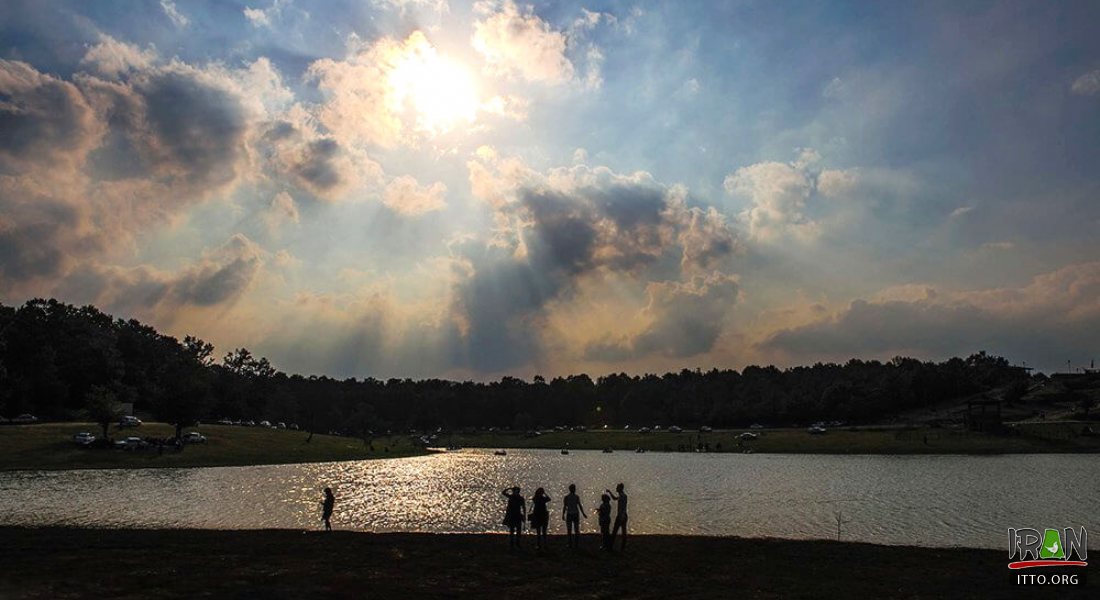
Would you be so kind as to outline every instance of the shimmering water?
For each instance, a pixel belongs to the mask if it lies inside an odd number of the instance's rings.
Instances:
[[[835,512],[843,512],[845,539],[894,544],[1004,548],[1007,527],[1086,527],[1094,533],[1089,546],[1100,543],[1100,483],[1097,457],[1085,455],[946,456],[918,457],[874,456],[684,454],[574,451],[567,457],[550,450],[513,450],[502,458],[487,450],[470,450],[440,455],[387,460],[248,467],[0,473],[0,524],[59,524],[93,526],[234,528],[290,528],[319,526],[321,487],[332,486],[338,497],[334,527],[375,531],[472,532],[499,531],[505,502],[499,491],[517,483],[529,498],[536,486],[545,486],[559,512],[567,484],[576,483],[591,518],[583,526],[594,530],[598,493],[622,481],[630,494],[631,526],[635,533],[659,533],[820,538],[835,537]],[[563,522],[554,517],[550,532],[564,532]]]

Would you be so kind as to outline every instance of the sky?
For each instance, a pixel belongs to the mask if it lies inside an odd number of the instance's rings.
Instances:
[[[286,372],[344,377],[491,378],[793,365],[903,356],[934,360],[985,350],[1048,372],[1084,366],[1100,352],[1100,6],[1094,2],[732,2],[364,0],[189,0],[109,1],[5,0],[0,3],[0,301],[13,306],[35,297],[53,297],[145,321],[172,335],[195,334],[225,352],[244,346]]]

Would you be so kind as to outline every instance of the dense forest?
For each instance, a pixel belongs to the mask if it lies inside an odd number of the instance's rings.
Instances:
[[[660,375],[609,374],[595,380],[585,374],[527,381],[511,377],[489,382],[395,379],[344,379],[284,374],[242,347],[216,359],[213,346],[191,335],[180,341],[135,320],[116,319],[91,306],[77,307],[54,300],[35,299],[18,308],[0,305],[0,415],[9,417],[26,412],[51,420],[84,419],[108,423],[120,402],[133,403],[135,411],[181,427],[197,421],[226,418],[294,422],[306,429],[361,434],[369,430],[457,428],[494,426],[527,429],[535,426],[650,424],[742,426],[755,422],[777,425],[826,420],[867,422],[905,410],[1020,382],[1026,375],[1002,358],[981,353],[937,363],[899,357],[888,362],[851,360],[844,364],[823,364],[785,369],[751,366],[741,370],[688,370]]]

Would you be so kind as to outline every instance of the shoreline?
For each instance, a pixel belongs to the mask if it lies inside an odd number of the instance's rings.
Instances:
[[[49,471],[94,469],[185,468],[341,462],[430,455],[447,446],[493,450],[609,450],[620,453],[637,452],[707,454],[918,456],[990,456],[1044,454],[1094,454],[1100,452],[1100,436],[1078,435],[1084,424],[1052,422],[1040,424],[1025,424],[998,435],[952,429],[871,427],[833,429],[822,435],[812,435],[801,429],[785,428],[754,430],[735,429],[706,432],[689,431],[644,433],[618,430],[552,431],[537,435],[514,432],[452,433],[440,435],[431,448],[422,447],[416,435],[397,434],[369,439],[315,434],[312,443],[306,443],[307,432],[214,425],[194,427],[208,437],[208,444],[188,446],[181,452],[148,450],[129,452],[114,449],[80,448],[71,442],[74,432],[99,430],[91,423],[56,423],[0,427],[0,471]],[[149,422],[139,429],[111,430],[116,440],[129,435],[167,437],[174,429],[169,425]],[[758,436],[752,439],[740,439],[746,432]]]
[[[893,597],[984,598],[1015,597],[1026,590],[1011,585],[1004,551],[968,548],[931,548],[822,540],[648,535],[630,536],[625,554],[600,552],[596,535],[584,534],[579,550],[568,549],[563,535],[550,536],[546,551],[535,551],[533,536],[524,535],[522,549],[510,553],[504,534],[360,533],[351,531],[110,529],[0,527],[0,597],[72,597],[174,598],[200,595],[290,598],[318,594],[339,598],[368,596],[426,598],[480,597],[504,593],[510,597],[565,598]],[[1095,583],[1088,587],[1061,589],[1064,597],[1086,596]]]
[[[932,548],[848,542],[706,536],[631,535],[625,553],[603,553],[594,534],[582,535],[581,548],[569,549],[563,536],[552,535],[542,553],[533,548],[534,537],[526,534],[517,553],[508,549],[506,536],[497,534],[435,534],[332,532],[289,530],[92,530],[70,527],[0,527],[0,597],[193,598],[197,596],[287,598],[314,596],[340,598],[385,597],[428,598],[485,597],[491,594],[536,598],[896,598],[1013,598],[1028,590],[1012,585],[1004,551],[978,548]],[[1096,582],[1085,588],[1059,588],[1063,598],[1088,597]]]

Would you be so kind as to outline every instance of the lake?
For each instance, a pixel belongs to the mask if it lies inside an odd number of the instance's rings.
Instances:
[[[843,513],[843,539],[890,544],[1006,548],[1007,527],[1081,527],[1100,533],[1100,482],[1095,455],[878,456],[650,453],[575,451],[563,456],[557,450],[510,450],[507,456],[494,456],[491,450],[473,449],[422,457],[350,462],[215,468],[0,472],[0,524],[197,528],[317,528],[322,487],[333,486],[338,498],[334,527],[372,531],[469,532],[499,531],[505,503],[499,492],[516,483],[528,499],[540,485],[553,497],[551,533],[564,533],[559,509],[567,484],[576,483],[590,519],[582,524],[587,532],[596,529],[595,510],[600,492],[623,481],[630,496],[630,522],[633,533],[759,536],[791,538],[836,538],[836,512]],[[1089,547],[1096,546],[1100,534],[1095,532]]]

